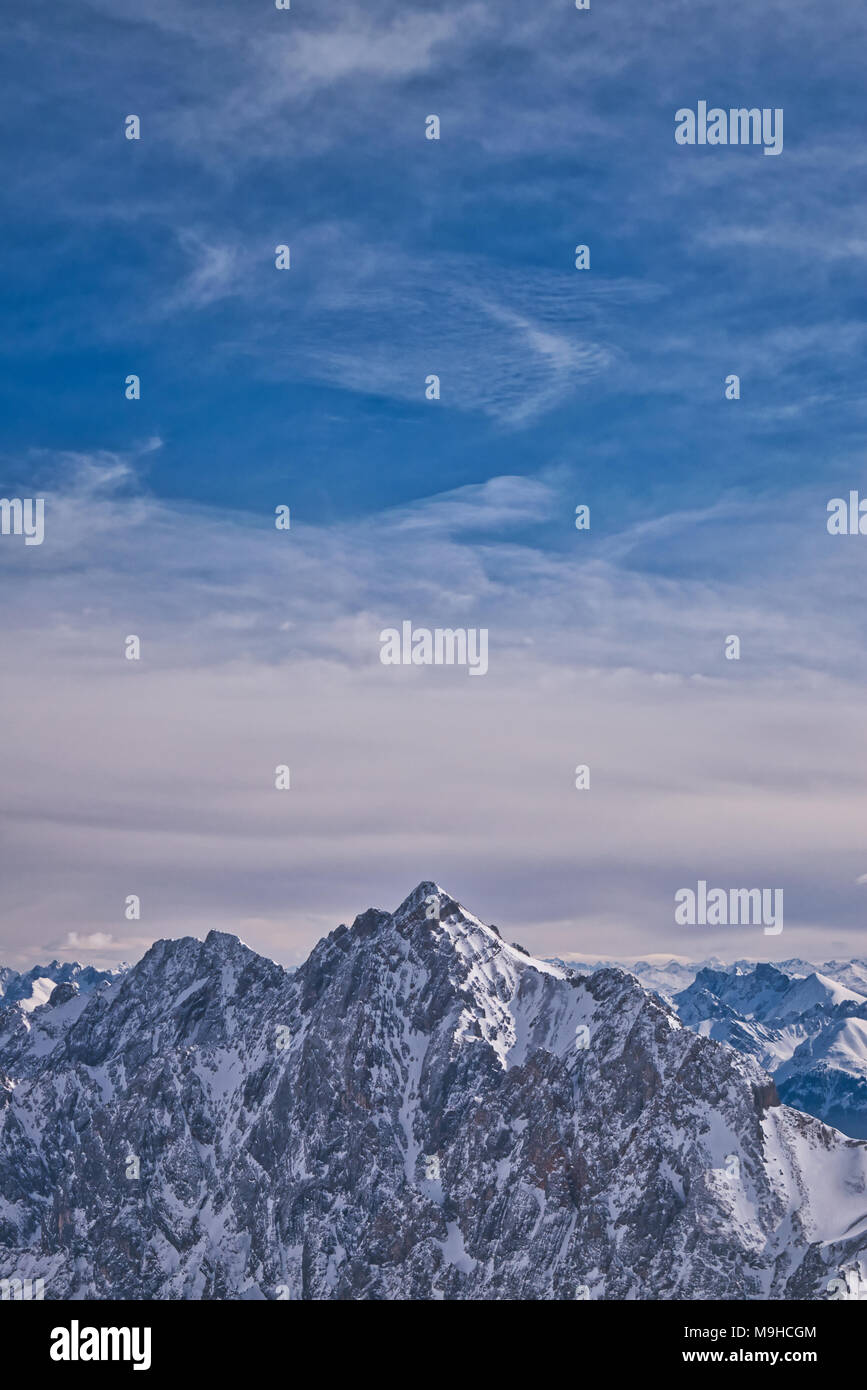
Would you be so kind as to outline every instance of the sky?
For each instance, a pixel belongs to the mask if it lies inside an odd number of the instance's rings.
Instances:
[[[254,0],[31,0],[6,14],[0,66],[3,177],[0,181],[0,497],[45,498],[45,542],[0,535],[3,652],[0,680],[0,962],[22,968],[52,955],[109,964],[139,956],[155,938],[228,930],[285,964],[301,962],[319,937],[371,905],[393,909],[420,880],[435,880],[510,939],[547,956],[826,958],[865,953],[865,537],[828,535],[827,502],[866,487],[867,259],[863,61],[867,14],[848,0],[710,3],[480,0],[432,5]],[[489,671],[382,665],[380,632],[408,620],[416,626],[488,629]],[[785,928],[678,926],[674,894],[696,884],[784,889]],[[783,110],[784,149],[676,144],[675,112],[701,102]],[[276,766],[291,767],[291,789],[275,789]],[[127,635],[141,638],[141,660],[125,659]],[[575,269],[575,246],[590,247],[590,269]],[[291,530],[275,528],[276,507],[291,508]],[[125,920],[127,896],[140,897],[141,919]],[[291,269],[275,268],[277,246],[291,247]],[[590,766],[590,789],[575,789],[577,765]],[[140,117],[141,139],[124,138],[128,115]],[[125,398],[128,375],[140,376],[141,399]],[[425,399],[428,375],[440,377],[440,400]],[[725,659],[728,636],[740,637],[740,660]]]

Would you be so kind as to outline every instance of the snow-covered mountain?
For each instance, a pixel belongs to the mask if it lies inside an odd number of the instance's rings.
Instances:
[[[33,1025],[0,1055],[0,1276],[44,1277],[46,1298],[575,1299],[826,1298],[829,1280],[867,1271],[867,1147],[784,1105],[756,1059],[684,1027],[670,1006],[621,969],[600,969],[588,975],[532,958],[431,883],[422,883],[393,914],[371,909],[323,939],[292,975],[226,934],[157,942],[131,970],[87,996],[71,992],[34,1011]]]
[[[789,1104],[821,1117],[828,1123],[857,1138],[867,1139],[867,1022],[863,1013],[833,1023],[814,1036],[806,1039],[795,1052],[776,1072],[780,1090]]]
[[[847,961],[830,961],[819,967],[820,972],[858,993],[867,997],[867,961],[860,959],[854,959]]]
[[[773,964],[760,964],[747,971],[700,970],[691,985],[672,999],[682,1021],[703,1035],[725,1042],[752,1056],[773,1075],[783,1099],[858,1138],[867,1138],[867,997],[816,970],[805,976],[788,975]]]
[[[85,966],[77,962],[60,962],[54,960],[47,966],[36,966],[23,974],[9,967],[0,967],[0,1010],[17,1005],[25,1012],[30,1012],[48,1001],[57,984],[73,984],[81,994],[87,994],[100,987],[104,982],[115,978],[129,968],[125,963],[111,970],[101,970],[89,965]]]

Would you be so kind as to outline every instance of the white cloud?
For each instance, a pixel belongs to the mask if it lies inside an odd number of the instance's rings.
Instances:
[[[81,934],[75,931],[70,931],[62,947],[67,948],[84,949],[98,951],[111,947],[114,943],[111,934],[98,932],[86,933]]]

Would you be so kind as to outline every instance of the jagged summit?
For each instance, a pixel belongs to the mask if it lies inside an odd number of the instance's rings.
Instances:
[[[497,1013],[498,1007],[478,1002],[493,992],[498,1000],[514,999],[523,973],[564,980],[573,973],[564,966],[536,958],[518,944],[508,945],[496,927],[484,923],[433,881],[422,881],[392,914],[373,908],[357,916],[351,928],[342,927],[318,944],[309,958],[310,972],[328,975],[337,961],[331,950],[338,946],[340,953],[355,948],[365,955],[385,956],[392,970],[397,959],[405,963],[408,970],[423,971],[431,977],[443,974],[465,999],[474,1001],[472,1005],[483,1019]],[[300,966],[298,975],[304,979],[307,966]],[[488,1023],[478,1023],[485,1036]],[[624,983],[631,987],[629,976],[623,975]],[[362,968],[381,969],[380,963]],[[503,1049],[498,1046],[499,1056],[506,1058]]]
[[[443,903],[455,901],[451,896],[436,883],[432,881],[422,881],[403,901],[395,911],[393,915],[398,919],[411,914],[420,906],[427,903],[428,899],[434,898]]]
[[[311,959],[328,948],[328,944],[345,938],[367,943],[368,949],[376,949],[395,936],[410,942],[422,955],[439,947],[451,949],[452,953],[502,951],[519,955],[545,973],[551,969],[550,964],[533,957],[521,947],[507,946],[496,926],[485,923],[464,907],[448,892],[432,881],[422,881],[392,913],[379,908],[370,908],[356,917],[351,927],[341,926],[318,943],[311,954]]]
[[[400,905],[393,914],[395,921],[401,923],[420,920],[459,930],[492,933],[497,939],[502,939],[497,928],[484,922],[466,909],[448,892],[432,881],[422,881]]]

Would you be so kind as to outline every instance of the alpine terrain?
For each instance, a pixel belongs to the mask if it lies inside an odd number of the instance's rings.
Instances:
[[[588,972],[532,958],[431,883],[422,883],[393,914],[371,909],[321,940],[301,967],[290,973],[226,934],[160,941],[134,966],[96,981],[60,980],[45,1002],[27,1010],[13,1003],[0,1014],[0,1278],[44,1279],[45,1298],[153,1299],[824,1299],[847,1273],[867,1277],[867,1146],[780,1102],[764,1051],[741,1050],[686,1026],[669,1003],[618,967]],[[831,1023],[844,1033],[860,1019],[844,1008]],[[691,987],[712,993],[717,985],[707,977]]]

